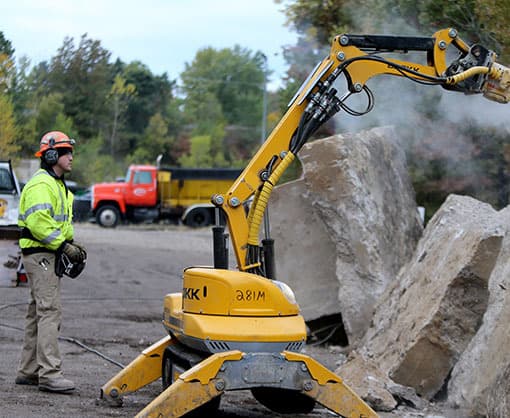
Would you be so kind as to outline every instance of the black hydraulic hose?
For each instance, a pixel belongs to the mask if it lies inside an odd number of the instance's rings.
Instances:
[[[305,111],[302,115],[299,122],[297,129],[293,137],[292,137],[289,149],[293,154],[297,154],[303,145],[302,141],[303,135],[303,130],[307,124],[311,115],[309,111]]]
[[[291,139],[289,146],[289,150],[293,153],[295,154],[296,149],[299,142],[299,138],[301,137],[302,127],[304,123],[304,115],[305,117],[304,113],[300,119],[298,126],[294,134]]]
[[[254,265],[254,267],[248,269],[247,271],[251,273],[261,275],[265,277],[262,269],[260,265],[260,249],[258,246],[252,245],[248,245],[247,252],[246,260],[248,265]]]
[[[339,101],[338,104],[342,110],[352,116],[362,116],[370,112],[373,108],[375,103],[375,99],[373,94],[371,90],[370,90],[367,85],[363,86],[363,90],[367,96],[368,101],[366,109],[362,111],[357,111],[348,106],[344,101]]]
[[[344,73],[350,86],[352,84],[351,77],[346,68],[354,62],[363,60],[379,62],[385,64],[399,72],[402,76],[420,84],[435,85],[446,83],[446,78],[432,76],[415,71],[404,66],[374,55],[367,55],[354,57],[342,63],[328,78],[326,83],[324,83],[314,95],[310,96],[309,108],[305,109],[300,119],[296,132],[292,137],[289,146],[290,151],[296,154],[319,127],[334,115],[335,112],[327,115],[323,118],[318,118],[312,110],[319,106],[318,99],[326,92],[323,90],[328,88],[341,73]],[[368,100],[367,108],[363,111],[359,112],[349,107],[341,100],[338,104],[340,108],[352,116],[361,116],[371,111],[374,104],[374,97],[372,91],[363,85],[363,90],[367,94]]]
[[[228,269],[228,257],[227,238],[225,232],[225,227],[221,225],[216,226],[212,227],[213,237],[213,252],[214,268],[219,269]]]
[[[319,120],[318,118],[312,118],[306,125],[306,126],[303,132],[303,136],[301,140],[297,151],[299,151],[302,147],[307,141],[317,130],[322,124]]]
[[[274,240],[270,238],[262,240],[263,250],[264,267],[265,277],[272,280],[276,280],[276,269],[275,265],[274,244]]]
[[[333,325],[327,328],[331,328],[331,330],[326,337],[325,337],[318,341],[311,343],[307,344],[310,346],[317,346],[322,345],[331,339],[335,332],[339,329],[341,325]],[[316,331],[314,334],[315,334],[318,332]]]
[[[446,82],[446,77],[438,77],[432,76],[415,71],[404,66],[396,63],[377,56],[369,55],[364,56],[360,56],[354,57],[342,63],[338,68],[344,71],[352,62],[364,60],[380,62],[389,66],[400,72],[403,76],[409,79],[418,83],[433,84],[434,85],[441,84]],[[422,78],[423,80],[420,80],[414,78],[409,76],[409,74]],[[425,82],[424,80],[428,81],[428,83]]]
[[[295,155],[299,152],[302,147],[306,142],[307,138],[306,137],[305,132],[311,119],[305,120],[305,118],[302,118],[299,125],[298,129],[299,131],[295,138],[294,144],[293,145],[290,149],[291,152]]]
[[[268,177],[273,171],[273,169],[274,165],[278,159],[278,157],[277,156],[273,156],[267,166],[266,169],[268,173]]]

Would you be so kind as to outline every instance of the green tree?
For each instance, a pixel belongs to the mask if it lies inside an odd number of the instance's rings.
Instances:
[[[17,129],[14,116],[12,103],[7,95],[0,93],[0,154],[3,159],[9,159],[14,157],[19,150],[19,146],[15,142]]]
[[[195,136],[190,139],[190,153],[186,155],[180,156],[179,161],[180,165],[184,167],[211,167],[213,164],[213,158],[211,154],[211,140],[210,136],[202,135],[204,136]]]
[[[123,121],[129,102],[136,94],[136,87],[130,83],[126,83],[126,80],[118,73],[115,78],[109,94],[108,99],[112,107],[112,118],[110,138],[110,155],[113,157],[118,134],[119,126]]]
[[[260,138],[264,81],[266,74],[264,55],[260,52],[254,53],[237,45],[233,48],[229,48],[218,50],[207,48],[198,51],[192,63],[186,65],[185,70],[181,75],[185,97],[184,102],[185,112],[194,123],[193,135],[207,135],[211,137],[211,152],[216,156],[228,149],[245,150],[240,152],[244,157],[251,155]],[[232,161],[237,157],[227,154],[226,159]],[[229,144],[227,148],[225,141]]]
[[[47,132],[48,128],[53,129],[53,124],[59,111],[63,112],[64,108],[61,95],[50,94],[47,84],[48,67],[44,62],[29,70],[30,62],[25,56],[19,62],[15,85],[11,95],[18,126],[17,137],[17,143],[21,146],[20,156],[28,158],[32,157],[38,140],[44,132]],[[46,103],[50,108],[54,102],[57,106],[56,109],[47,109]],[[39,116],[40,107],[42,101],[42,114]]]
[[[104,130],[110,120],[106,102],[106,97],[110,91],[113,77],[112,66],[109,62],[111,53],[102,47],[100,41],[89,39],[85,33],[76,48],[73,38],[66,37],[63,44],[52,59],[47,74],[48,88],[50,92],[62,94],[65,112],[73,121],[80,137],[89,138]]]
[[[185,70],[181,75],[183,83],[183,90],[186,95],[186,106],[191,113],[196,112],[196,108],[204,93],[211,93],[221,105],[223,114],[228,124],[241,124],[247,126],[255,126],[259,124],[261,115],[262,90],[264,82],[264,73],[265,59],[261,52],[254,53],[237,45],[232,48],[223,49],[218,51],[212,48],[206,48],[198,51],[192,63],[185,66]]]
[[[233,165],[228,163],[223,155],[223,152],[213,152],[211,145],[211,137],[206,135],[199,136],[195,136],[190,139],[191,144],[189,153],[180,157],[178,163],[184,167],[228,167]]]
[[[31,90],[32,86],[30,85],[29,76],[30,60],[26,57],[21,57],[18,61],[15,72],[15,77],[12,89],[11,90],[11,96],[16,114],[22,117],[25,112],[26,108],[30,106],[30,103],[33,99],[33,94]]]
[[[45,133],[52,130],[58,130],[67,131],[72,125],[70,118],[64,126],[56,127],[55,124],[60,114],[60,120],[65,119],[65,115],[62,119],[65,107],[63,101],[63,95],[59,93],[52,93],[46,96],[42,96],[36,109],[36,131],[38,136],[40,137]]]
[[[11,42],[5,38],[4,34],[0,30],[0,90],[4,92],[8,92],[13,86],[15,75],[14,49]]]
[[[484,29],[485,37],[493,41],[496,50],[501,56],[501,62],[508,64],[510,64],[510,30],[508,23],[510,20],[510,4],[508,1],[496,0],[477,0],[475,8],[477,17],[480,19],[480,26]]]
[[[37,106],[36,104],[38,100],[34,92],[36,89],[30,78],[30,60],[26,57],[20,57],[14,71],[15,72],[11,88],[9,90],[9,94],[13,107],[17,125],[16,143],[20,146],[20,156],[33,156],[34,143],[37,139],[36,122]]]
[[[166,73],[159,76],[154,75],[147,66],[138,61],[134,61],[122,68],[122,76],[126,82],[135,86],[136,90],[136,95],[131,96],[125,115],[125,125],[122,133],[122,143],[124,147],[120,151],[127,154],[137,148],[147,127],[152,116],[159,113],[166,118],[166,113],[170,102],[174,100],[173,93],[175,86],[175,81],[169,81]]]
[[[85,142],[80,141],[79,138],[75,149],[73,163],[73,169],[70,178],[80,184],[86,185],[106,181],[112,181],[117,177],[125,172],[126,167],[123,163],[117,162],[107,153],[104,152],[104,138],[97,136],[89,139]]]
[[[189,151],[189,139],[192,135],[190,127],[192,124],[188,114],[187,116],[183,110],[184,97],[174,96],[168,103],[166,109],[164,118],[168,127],[167,136],[173,139],[169,148],[163,155],[162,164],[170,166],[174,166],[178,165],[178,159]]]
[[[33,158],[35,152],[38,147],[40,136],[38,137],[37,133],[36,124],[36,117],[29,117],[31,118],[26,118],[26,120],[18,126],[16,143],[20,145],[20,149],[19,156],[23,158]]]
[[[7,56],[12,58],[14,56],[15,50],[12,45],[12,42],[6,38],[5,37],[2,31],[0,31],[0,53],[7,55]]]
[[[160,113],[157,113],[153,116],[152,116],[139,144],[133,155],[129,158],[129,162],[136,163],[143,163],[154,164],[157,158],[160,154],[167,157],[164,161],[168,162],[168,158],[175,138],[168,136],[168,123]]]
[[[275,3],[284,5],[284,12],[287,18],[288,25],[294,29],[297,33],[304,34],[316,40],[322,45],[330,43],[333,35],[345,32],[347,28],[353,28],[354,22],[351,13],[351,7],[355,5],[348,0],[299,0],[295,1],[275,0]],[[360,6],[358,1],[356,7]]]
[[[225,127],[227,123],[223,114],[221,104],[216,96],[210,92],[205,92],[202,98],[202,100],[194,104],[191,117],[194,122],[194,127],[192,134],[196,136],[205,135],[210,138],[210,152],[216,154],[224,151],[223,146],[223,140],[225,136]]]

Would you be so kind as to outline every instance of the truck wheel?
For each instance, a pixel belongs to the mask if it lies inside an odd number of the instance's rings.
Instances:
[[[97,213],[96,218],[97,223],[101,226],[108,228],[112,228],[116,226],[119,220],[120,216],[119,210],[115,206],[109,205],[105,205],[100,208]]]
[[[206,208],[196,208],[189,213],[186,218],[186,225],[196,228],[200,227],[204,227],[210,225],[211,221],[211,217],[210,210]]]

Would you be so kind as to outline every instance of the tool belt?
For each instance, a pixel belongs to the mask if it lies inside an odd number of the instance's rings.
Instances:
[[[37,247],[21,248],[21,251],[23,255],[28,255],[43,252],[50,253],[54,253],[56,252],[45,247],[41,246],[42,247]],[[20,235],[20,239],[29,239],[37,242],[41,242],[39,240],[34,237],[29,229],[25,227],[22,227]]]

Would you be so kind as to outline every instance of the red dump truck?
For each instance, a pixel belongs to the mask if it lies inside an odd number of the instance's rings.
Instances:
[[[115,227],[120,221],[135,222],[153,222],[165,219],[176,221],[181,221],[186,225],[193,227],[202,227],[214,223],[214,207],[210,201],[213,194],[220,193],[225,193],[233,182],[241,173],[241,169],[160,167],[149,165],[131,165],[128,170],[124,181],[112,183],[102,183],[94,184],[91,189],[91,202],[93,219],[100,225],[104,227]]]

